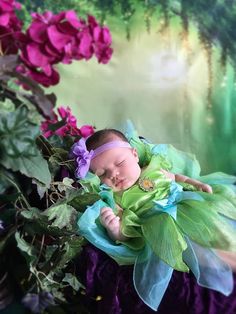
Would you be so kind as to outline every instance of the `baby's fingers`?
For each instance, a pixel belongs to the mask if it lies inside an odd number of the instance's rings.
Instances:
[[[202,192],[203,190],[204,192],[212,194],[213,192],[212,187],[209,185],[205,184],[202,188]]]
[[[109,221],[107,225],[109,228],[114,228],[118,226],[120,226],[120,217],[116,216],[114,217],[110,220]]]
[[[100,219],[103,226],[107,228],[111,228],[115,226],[116,226],[120,219],[119,218],[119,217],[112,215],[114,216],[109,215],[111,216],[107,216],[106,218],[101,217]]]
[[[107,207],[108,208],[103,208],[101,211],[100,219],[101,223],[105,226],[108,226],[113,219],[117,217],[116,216],[113,212],[111,208]]]
[[[101,207],[100,214],[102,215],[108,213],[112,213],[110,212],[114,213],[113,212],[112,208],[108,207],[103,207],[102,209]]]

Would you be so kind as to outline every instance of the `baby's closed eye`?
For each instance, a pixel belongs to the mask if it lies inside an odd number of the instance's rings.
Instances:
[[[123,161],[119,161],[116,165],[117,167],[118,165],[118,167],[123,165],[125,162],[125,160],[121,160]]]

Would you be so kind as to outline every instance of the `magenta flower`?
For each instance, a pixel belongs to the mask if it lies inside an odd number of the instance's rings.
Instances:
[[[49,86],[58,84],[60,79],[59,73],[53,68],[50,69],[52,70],[51,75],[49,75],[45,74],[45,73],[30,69],[31,70],[28,70],[27,74],[33,78],[31,79],[33,79],[40,84],[41,84],[46,87],[50,87]]]
[[[68,107],[61,107],[57,109],[58,111],[59,116],[61,119],[59,120],[58,116],[54,112],[54,119],[52,120],[46,120],[41,123],[41,130],[44,136],[47,138],[55,134],[62,137],[69,135],[72,136],[79,136],[86,137],[94,133],[94,129],[92,126],[88,125],[83,126],[79,129],[77,126],[77,120],[75,116],[71,114],[71,109]],[[63,121],[64,119],[64,122],[63,126],[59,126],[55,131],[55,126],[61,121]]]
[[[18,42],[21,50],[21,59],[25,67],[25,74],[31,77],[36,81],[46,87],[59,83],[59,74],[54,70],[54,65],[60,62],[68,64],[74,60],[89,59],[94,55],[98,58],[98,62],[107,63],[110,59],[112,54],[111,43],[111,36],[108,28],[99,26],[95,18],[90,16],[86,22],[78,17],[74,11],[68,10],[55,15],[49,11],[42,14],[34,13],[32,15],[33,20],[26,33]]]
[[[1,0],[0,3],[0,28],[1,50],[1,54],[5,55],[8,54],[13,54],[17,53],[18,49],[17,43],[15,39],[15,35],[21,32],[22,24],[22,23],[18,18],[15,13],[14,9],[20,9],[21,7],[19,3],[13,0]]]
[[[84,125],[78,130],[80,131],[80,135],[85,138],[86,138],[93,134],[94,132],[94,128],[90,125]]]

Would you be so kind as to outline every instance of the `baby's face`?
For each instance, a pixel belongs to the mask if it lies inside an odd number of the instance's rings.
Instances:
[[[115,191],[120,191],[125,190],[131,187],[138,179],[141,173],[141,169],[138,163],[139,162],[137,151],[133,148],[125,148],[117,147],[106,151],[95,157],[91,162],[90,166],[90,170],[97,175],[98,175],[102,183],[104,183],[110,187]]]

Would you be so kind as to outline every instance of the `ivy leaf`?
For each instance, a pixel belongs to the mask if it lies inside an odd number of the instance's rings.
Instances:
[[[44,213],[48,218],[49,221],[54,220],[52,224],[52,226],[56,226],[57,227],[62,228],[67,226],[67,229],[72,229],[72,222],[77,213],[75,209],[71,206],[65,203],[60,203],[62,204],[57,204],[52,206],[46,210],[45,209]]]
[[[45,220],[37,220],[35,219],[30,221],[26,221],[24,224],[24,231],[28,233],[29,235],[33,236],[37,234],[37,235],[41,235],[45,234],[49,237],[51,236],[56,238],[70,235],[72,233],[64,229],[63,229],[50,225],[46,216],[44,216]]]
[[[74,235],[75,236],[68,237],[64,237],[63,240],[64,248],[63,246],[61,257],[60,259],[55,266],[54,270],[57,271],[61,269],[65,268],[66,264],[79,254],[83,245],[85,244],[85,240],[84,238],[80,236]]]
[[[60,193],[62,192],[66,192],[68,190],[72,190],[76,189],[71,185],[74,183],[74,180],[68,177],[64,177],[62,183],[61,181],[58,185],[58,189]]]
[[[50,260],[54,252],[57,250],[58,246],[54,244],[55,245],[50,245],[52,246],[48,245],[46,247],[45,258],[46,262]]]
[[[53,151],[53,155],[50,156],[49,161],[50,168],[53,173],[55,173],[59,170],[62,165],[70,171],[73,172],[75,168],[74,167],[74,161],[70,160],[69,162],[68,157],[68,151],[65,150],[61,148],[54,148]]]
[[[78,280],[75,276],[70,273],[65,273],[65,277],[61,280],[68,283],[69,283],[70,286],[76,291],[77,291],[81,288],[85,288],[84,287]]]
[[[55,273],[56,272],[52,271],[48,273],[41,281],[42,288],[46,291],[52,291],[52,289],[58,289],[63,287],[63,284],[60,284],[62,283],[55,280],[54,279]]]
[[[86,208],[91,205],[95,203],[96,201],[100,199],[100,196],[96,193],[85,192],[84,190],[80,189],[81,190],[74,191],[68,196],[68,200],[67,203],[72,206],[76,209],[81,212],[85,211]]]
[[[25,221],[24,225],[24,229],[27,233],[31,235],[40,234],[40,235],[45,234],[58,237],[67,236],[71,233],[70,232],[64,229],[62,230],[61,228],[50,225],[48,221],[48,217],[44,214],[46,212],[43,212],[36,208],[32,207],[28,210],[25,210],[21,211],[21,216],[22,216],[28,221]]]
[[[42,216],[42,218],[46,218],[42,215],[42,213],[38,208],[32,207],[31,206],[30,210],[24,210],[19,213],[25,218],[30,220],[35,219],[40,219],[40,216]]]
[[[63,293],[57,289],[56,288],[52,288],[51,293],[52,291],[53,296],[57,299],[65,303],[66,301],[66,300]]]
[[[36,252],[34,247],[28,243],[21,237],[19,232],[16,231],[15,234],[15,238],[17,242],[17,245],[18,247],[26,258],[27,262],[31,263],[35,261],[36,259]]]

